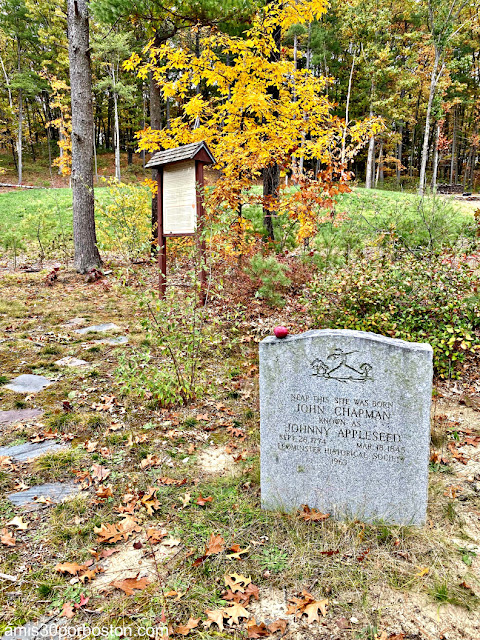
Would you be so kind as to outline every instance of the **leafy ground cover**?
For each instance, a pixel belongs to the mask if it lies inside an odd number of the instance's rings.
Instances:
[[[21,255],[16,272],[5,261],[0,284],[0,355],[2,383],[24,372],[47,376],[54,384],[30,397],[0,387],[0,410],[40,408],[44,415],[0,428],[0,446],[49,441],[66,444],[66,448],[23,463],[0,457],[1,632],[29,621],[64,618],[69,625],[130,627],[137,638],[144,627],[168,628],[171,637],[213,638],[280,637],[384,640],[473,639],[477,637],[480,589],[480,426],[479,328],[469,290],[479,272],[473,232],[458,231],[453,242],[469,249],[468,255],[426,240],[417,223],[415,236],[403,241],[400,233],[368,232],[357,248],[344,246],[349,227],[325,229],[309,247],[253,260],[215,252],[212,259],[210,301],[204,311],[195,308],[195,288],[188,287],[195,266],[187,243],[177,242],[169,253],[170,283],[168,301],[156,303],[157,267],[113,260],[104,266],[106,275],[89,282],[64,265],[49,279],[53,263],[47,259],[39,273],[21,270],[29,255]],[[293,514],[265,512],[260,508],[259,465],[258,342],[282,323],[293,333],[320,326],[351,326],[353,320],[377,331],[410,330],[410,339],[430,339],[440,327],[450,340],[451,317],[470,320],[469,338],[455,339],[450,347],[459,357],[447,371],[438,366],[433,405],[428,519],[426,528],[366,525],[358,521],[339,522],[307,508]],[[33,511],[13,506],[6,495],[45,483],[75,481],[80,493],[57,506],[37,495]],[[77,334],[75,328],[112,321],[129,342],[121,346],[100,342],[105,334]],[[55,362],[68,355],[87,361],[87,366],[62,367]],[[431,325],[419,323],[427,302],[436,296]],[[443,264],[438,286],[426,286],[436,278],[425,266]],[[449,316],[443,305],[456,295],[463,301]]]

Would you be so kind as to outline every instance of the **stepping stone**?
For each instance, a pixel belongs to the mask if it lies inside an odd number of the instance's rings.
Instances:
[[[10,630],[0,638],[0,640],[62,640],[66,637],[59,631],[63,628],[68,629],[70,623],[67,618],[57,618],[54,616],[48,617],[44,616],[35,622],[30,622],[20,627],[6,628]]]
[[[75,329],[75,333],[83,335],[92,332],[105,332],[115,330],[120,330],[120,327],[113,323],[102,323],[104,324],[94,325],[89,327],[85,327],[80,329]]]
[[[42,376],[27,374],[22,374],[14,379],[3,387],[19,393],[35,393],[52,384],[52,381]]]
[[[45,454],[69,448],[63,444],[58,444],[50,440],[47,440],[39,443],[32,443],[30,442],[19,445],[8,447],[0,447],[0,456],[6,456],[20,462],[24,462],[28,460],[37,458]]]
[[[120,337],[108,338],[94,341],[94,344],[106,344],[114,346],[116,345],[120,345],[127,344],[128,342],[128,337],[124,336],[118,336]]]
[[[29,421],[43,414],[43,411],[38,409],[22,409],[18,410],[0,411],[0,425],[6,425]]]
[[[50,483],[34,486],[24,491],[7,494],[7,498],[16,506],[23,507],[27,507],[31,510],[35,510],[43,507],[44,503],[34,502],[34,499],[42,496],[50,499],[53,503],[57,503],[61,502],[68,497],[76,494],[80,492],[80,488],[78,484],[71,482],[69,483]]]
[[[67,356],[59,360],[55,361],[55,364],[59,366],[74,367],[79,367],[84,366],[89,364],[87,361],[73,357],[69,356]]]

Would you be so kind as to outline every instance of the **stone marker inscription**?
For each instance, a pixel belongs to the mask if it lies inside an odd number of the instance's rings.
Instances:
[[[260,343],[261,477],[262,504],[264,508],[291,511],[305,504],[336,517],[355,517],[368,522],[381,521],[397,524],[422,524],[426,518],[432,373],[432,348],[427,344],[410,343],[364,332],[345,330],[317,330],[281,339],[270,337]]]

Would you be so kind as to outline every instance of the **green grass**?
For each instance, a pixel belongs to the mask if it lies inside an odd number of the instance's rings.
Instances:
[[[40,209],[48,209],[57,206],[62,210],[67,211],[72,211],[72,189],[68,188],[59,188],[55,189],[39,189],[17,190],[0,193],[0,228],[4,227],[9,228],[17,226],[26,215],[35,213]],[[95,189],[95,198],[104,203],[107,196],[107,189],[100,187]]]

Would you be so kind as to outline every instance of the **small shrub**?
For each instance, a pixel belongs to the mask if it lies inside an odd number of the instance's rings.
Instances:
[[[272,306],[283,306],[285,302],[279,291],[291,284],[291,280],[286,276],[287,267],[279,262],[274,256],[265,257],[260,254],[255,254],[251,259],[246,269],[246,273],[254,280],[258,280],[258,288],[256,296],[265,299],[268,304]]]
[[[480,325],[480,299],[470,294],[477,287],[477,278],[472,267],[465,260],[443,257],[434,257],[420,261],[410,254],[404,254],[396,258],[388,253],[378,253],[366,258],[362,258],[339,270],[315,278],[309,289],[309,305],[316,326],[334,328],[354,329],[372,332],[409,341],[430,343],[434,351],[434,363],[437,374],[443,377],[455,376],[455,367],[478,342],[475,331]]]
[[[101,250],[112,251],[120,253],[131,261],[137,260],[141,256],[147,254],[150,248],[151,232],[151,192],[149,188],[132,184],[127,184],[111,179],[108,183],[108,204],[96,201],[96,210],[99,214],[98,231],[99,246]]]

